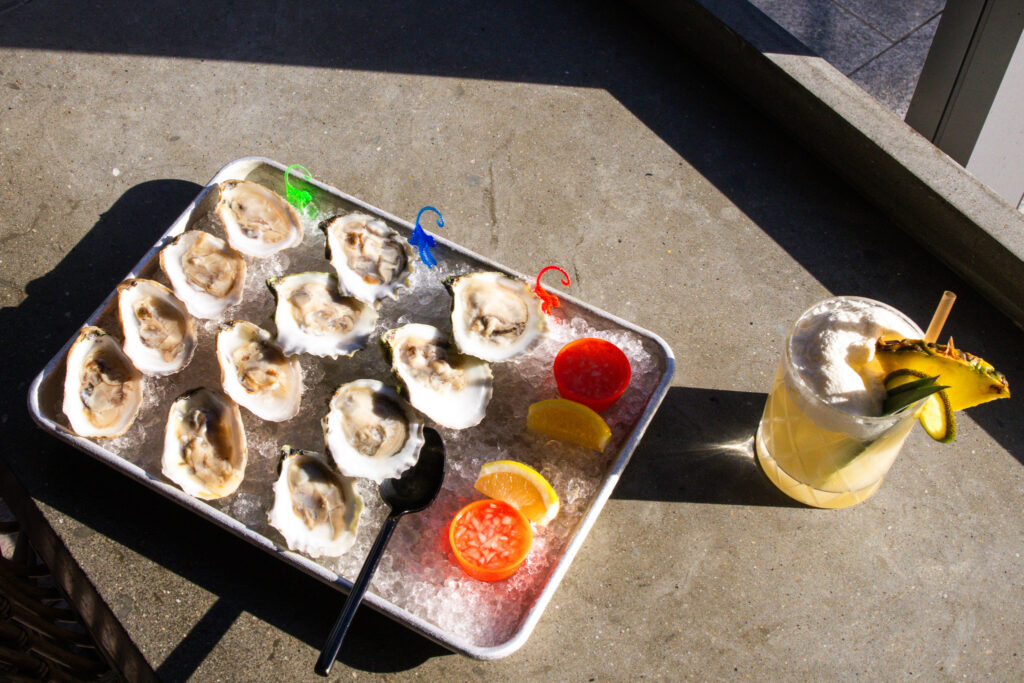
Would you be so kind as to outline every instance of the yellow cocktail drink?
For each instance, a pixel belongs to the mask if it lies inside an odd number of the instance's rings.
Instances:
[[[884,374],[873,356],[874,342],[880,337],[921,337],[921,330],[901,312],[877,301],[853,297],[841,297],[819,303],[801,315],[787,339],[785,351],[771,388],[755,441],[757,457],[768,478],[783,492],[801,502],[815,507],[836,508],[857,504],[877,491],[915,421],[913,409],[891,416],[879,416],[885,392],[882,382]]]

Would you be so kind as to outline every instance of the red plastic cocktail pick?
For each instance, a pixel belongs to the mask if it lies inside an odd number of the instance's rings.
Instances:
[[[546,267],[541,270],[537,277],[536,284],[533,291],[542,301],[541,307],[543,312],[549,315],[552,315],[552,309],[560,306],[560,302],[557,296],[546,291],[541,284],[541,278],[548,270],[556,270],[563,274],[561,282],[564,286],[568,286],[572,283],[565,270],[557,266],[552,265]]]

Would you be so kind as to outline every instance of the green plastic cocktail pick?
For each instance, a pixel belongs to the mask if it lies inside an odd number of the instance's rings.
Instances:
[[[312,176],[310,172],[302,166],[298,164],[293,164],[288,166],[285,172],[286,198],[289,203],[305,215],[310,216],[315,208],[312,205],[312,196],[310,192],[306,190],[292,186],[290,182],[290,177],[293,169],[299,169],[304,175],[304,179],[308,181],[312,180]]]

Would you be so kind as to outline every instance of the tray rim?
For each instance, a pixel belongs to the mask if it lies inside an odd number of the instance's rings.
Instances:
[[[604,506],[667,392],[674,373],[675,360],[672,350],[659,335],[584,302],[565,292],[558,296],[603,319],[651,340],[664,355],[665,368],[644,409],[618,455],[610,465],[606,475],[544,585],[511,638],[497,645],[482,647],[464,641],[370,591],[364,596],[364,603],[452,651],[481,660],[501,659],[518,650],[528,639]],[[37,426],[151,489],[323,582],[347,593],[353,587],[351,582],[300,554],[288,550],[221,511],[161,480],[135,464],[108,451],[95,442],[72,433],[44,413],[39,394],[41,385],[60,366],[77,334],[71,336],[31,382],[27,399],[29,411]],[[244,177],[260,166],[267,165],[285,172],[285,165],[264,156],[245,156],[223,165],[154,244],[131,269],[125,278],[133,277],[174,237],[185,230],[192,214],[215,185],[227,179]],[[314,178],[306,182],[410,230],[416,227],[411,223]],[[437,243],[528,282],[530,278],[432,232]],[[111,303],[116,293],[116,287],[86,319],[85,324],[98,318]]]

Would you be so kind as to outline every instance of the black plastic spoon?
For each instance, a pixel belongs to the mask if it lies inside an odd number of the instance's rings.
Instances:
[[[445,470],[445,449],[440,436],[434,429],[424,428],[425,442],[421,449],[417,463],[398,478],[388,479],[380,484],[379,492],[383,500],[391,509],[368,555],[339,616],[324,644],[314,669],[317,674],[327,677],[340,650],[343,640],[389,540],[401,516],[423,510],[434,500],[443,483]]]

